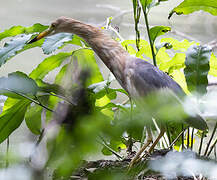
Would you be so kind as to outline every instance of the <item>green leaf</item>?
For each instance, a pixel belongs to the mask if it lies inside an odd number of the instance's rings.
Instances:
[[[48,73],[61,65],[64,60],[65,60],[73,54],[70,52],[65,53],[61,52],[61,53],[56,54],[58,55],[53,55],[47,58],[41,63],[31,72],[29,76],[34,79],[43,79]]]
[[[156,38],[159,36],[163,35],[169,31],[171,31],[171,28],[167,26],[154,26],[156,27],[152,27],[150,30],[150,36],[152,41],[155,42]]]
[[[7,96],[12,96],[12,97],[18,93],[24,94],[27,95],[36,95],[37,91],[38,91],[38,87],[35,81],[27,76],[27,75],[21,72],[18,71],[13,73],[8,74],[8,77],[1,77],[0,80],[0,94],[3,94]]]
[[[48,28],[48,26],[40,25],[42,24],[36,23],[38,24],[34,24],[33,26],[28,27],[18,26],[14,26],[9,29],[5,30],[4,32],[0,33],[0,40],[1,40],[7,37],[11,37],[21,34],[31,34],[36,32],[40,32],[38,33],[42,32]]]
[[[170,43],[172,45],[172,49],[173,49],[177,51],[183,52],[187,52],[185,51],[191,46],[195,44],[198,45],[200,44],[195,42],[194,41],[190,42],[189,41],[185,39],[181,41],[178,40],[173,38],[162,38],[161,40],[162,44],[164,42]]]
[[[169,0],[152,0],[152,1],[148,6],[147,8],[149,9],[160,4],[160,2],[167,1]]]
[[[39,85],[39,91],[41,92],[50,93],[54,93],[58,95],[65,95],[65,91],[60,85],[56,84],[53,83],[53,84],[48,83],[41,80],[42,79],[38,79],[36,80],[38,87]]]
[[[162,71],[167,72],[170,74],[175,70],[180,70],[180,69],[185,67],[185,54],[183,53],[176,53],[174,57],[171,60],[167,61],[162,61],[159,63],[159,67]]]
[[[217,60],[216,56],[212,53],[211,55],[210,62],[210,69],[209,74],[213,76],[217,77]]]
[[[81,67],[82,69],[86,69],[90,71],[91,73],[91,75],[87,82],[87,87],[92,84],[95,83],[102,81],[103,81],[103,78],[98,66],[96,62],[93,50],[87,49],[78,49],[80,50],[75,50],[73,53],[73,61],[77,61],[78,65],[78,67]]]
[[[119,140],[119,141],[114,139],[113,140],[112,139],[108,145],[110,148],[116,152],[120,152],[122,149],[126,149],[126,145],[124,144],[123,143],[123,142]],[[112,155],[112,153],[108,148],[104,146],[102,150],[102,153],[105,155]]]
[[[4,64],[7,60],[16,55],[18,51],[22,50],[26,44],[26,43],[31,37],[31,35],[21,35],[23,36],[14,39],[6,43],[5,43],[4,47],[0,49],[0,66]]]
[[[67,69],[69,65],[70,64],[65,64],[67,65],[64,65],[56,76],[55,79],[55,83],[60,85],[62,82],[62,80],[66,74]]]
[[[153,1],[155,0],[140,0],[140,2],[143,8],[143,10],[147,8],[152,2]]]
[[[217,1],[215,0],[184,0],[183,2],[173,9],[171,13],[170,13],[168,18],[172,18],[171,17],[175,12],[178,15],[184,14],[186,15],[192,13],[196,11],[198,11],[202,10],[207,12],[215,16],[217,16]]]
[[[11,106],[5,110],[0,114],[0,143],[4,141],[13,131],[19,127],[22,122],[24,118],[25,113],[27,108],[30,104],[31,102],[27,100],[23,100],[24,99],[20,100],[14,100],[13,102],[13,106],[11,103]]]
[[[56,50],[64,45],[65,41],[66,42],[72,41],[73,37],[73,34],[69,33],[60,33],[53,35],[45,38],[45,40],[42,46],[43,51],[45,54],[49,54]]]
[[[211,55],[211,48],[207,46],[198,46],[194,45],[190,47],[186,53],[186,57],[185,64],[186,66],[184,70],[185,76],[189,91],[195,91],[200,94],[204,94],[207,92],[206,88],[208,84],[208,80],[207,76],[210,68],[209,63],[209,62]]]
[[[25,115],[25,121],[27,126],[32,133],[38,135],[41,133],[41,116],[43,108],[42,107],[37,105],[32,105],[34,106],[30,106],[27,111]]]
[[[158,53],[159,50],[164,47],[167,49],[171,49],[172,48],[172,44],[165,42],[161,43],[159,43],[155,45],[156,50],[157,52],[155,53]]]

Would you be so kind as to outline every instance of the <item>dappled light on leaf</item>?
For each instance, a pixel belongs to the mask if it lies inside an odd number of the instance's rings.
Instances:
[[[18,72],[16,72],[9,74],[8,73],[8,77],[1,77],[0,80],[0,93],[5,94],[8,96],[12,96],[15,95],[15,97],[20,95],[15,93],[18,93],[28,95],[36,95],[37,91],[38,91],[38,87],[34,80],[30,78],[25,74],[17,71]],[[20,99],[22,97],[21,95]]]
[[[49,54],[61,47],[62,47],[65,42],[68,42],[72,40],[73,39],[73,35],[69,33],[60,33],[53,35],[45,38],[45,40],[42,46],[42,48],[45,54]]]
[[[6,43],[5,43],[4,47],[0,49],[0,66],[1,66],[6,63],[7,60],[12,57],[15,56],[18,51],[22,50],[24,46],[25,46],[27,41],[31,38],[31,35],[21,35],[23,36],[14,39]]]
[[[211,55],[211,48],[207,46],[198,46],[194,45],[190,47],[186,53],[186,59],[185,64],[186,66],[184,70],[185,76],[189,91],[193,92],[194,91],[200,94],[204,94],[207,92],[206,88],[208,84],[208,80],[207,76],[210,68],[209,63],[209,62]]]
[[[188,14],[193,13],[193,12],[202,10],[206,12],[208,12],[213,15],[217,16],[217,1],[213,0],[208,0],[204,1],[198,0],[184,0],[183,2],[173,9],[169,16],[170,19],[175,12],[177,15]]]

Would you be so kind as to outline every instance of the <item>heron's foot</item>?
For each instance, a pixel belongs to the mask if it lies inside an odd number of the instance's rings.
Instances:
[[[130,170],[133,166],[135,164],[141,160],[141,158],[145,155],[141,156],[141,155],[152,142],[152,138],[149,138],[145,145],[140,149],[131,161],[128,168]],[[145,154],[147,154],[146,152]]]

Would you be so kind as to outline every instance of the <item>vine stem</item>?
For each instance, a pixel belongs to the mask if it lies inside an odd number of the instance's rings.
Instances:
[[[214,148],[217,142],[217,139],[216,139],[212,146],[211,145],[210,150],[207,154],[207,156],[209,156]],[[216,158],[216,157],[215,156],[215,158]]]
[[[216,123],[211,136],[206,148],[204,155],[205,156],[206,156],[210,145],[216,131],[217,127],[217,123]]]
[[[21,93],[8,89],[6,89],[6,90],[16,94],[27,99],[32,102],[44,108],[49,111],[54,112],[53,110],[42,104],[40,103],[42,102],[39,102]],[[35,97],[38,99],[36,95]]]
[[[143,8],[143,10],[145,21],[147,32],[149,40],[149,41],[151,48],[151,49],[153,60],[154,67],[155,65],[157,67],[156,59],[156,55],[154,51],[154,47],[153,42],[151,39],[150,33],[150,29],[148,19],[148,12],[147,14],[146,9]]]
[[[9,146],[10,142],[9,141],[9,137],[7,138],[7,142],[6,155],[6,168],[8,168],[9,164]]]
[[[168,148],[169,149],[171,149],[173,145],[177,142],[181,135],[182,137],[186,129],[183,129],[182,131],[170,145]]]
[[[99,135],[99,137],[101,140],[102,141],[97,140],[98,143],[104,146],[113,154],[119,159],[123,159],[123,157],[113,150],[107,143],[102,136]]]

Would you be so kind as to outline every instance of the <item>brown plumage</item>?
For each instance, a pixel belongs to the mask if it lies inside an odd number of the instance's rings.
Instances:
[[[150,92],[160,89],[164,88],[168,88],[172,91],[179,96],[183,96],[184,92],[178,84],[165,73],[160,70],[151,64],[143,60],[129,55],[118,42],[114,40],[106,34],[104,33],[102,29],[89,25],[73,19],[64,17],[60,17],[55,21],[53,22],[48,30],[42,33],[30,42],[30,43],[38,40],[42,38],[47,35],[50,35],[62,32],[72,33],[77,35],[84,39],[90,46],[114,75],[122,87],[128,92],[131,97],[138,97],[146,95]],[[203,130],[207,129],[207,126],[204,120],[199,116],[192,120],[192,123],[189,119],[189,124],[196,128]],[[131,162],[131,166],[136,162],[141,154],[144,150],[151,142],[151,135],[149,129],[149,136],[148,141]],[[149,150],[149,152],[152,150],[164,133],[163,129],[159,136],[153,144]]]

